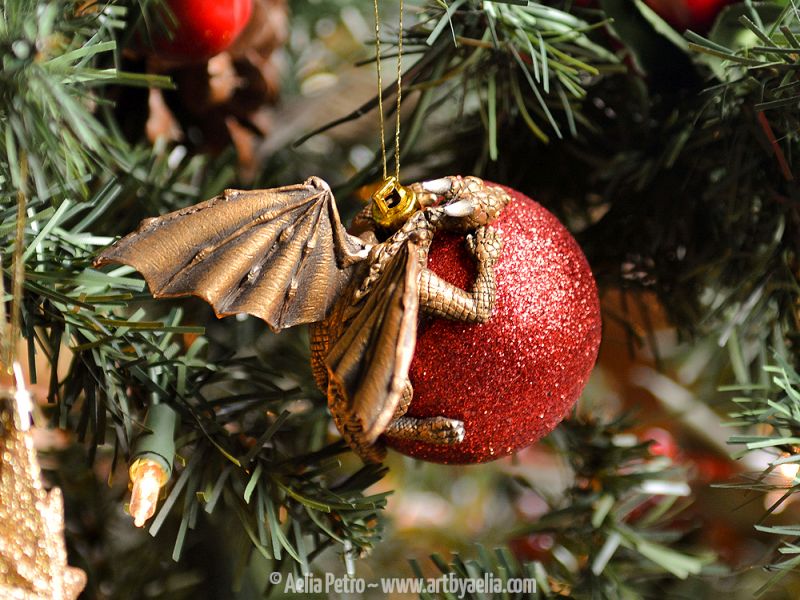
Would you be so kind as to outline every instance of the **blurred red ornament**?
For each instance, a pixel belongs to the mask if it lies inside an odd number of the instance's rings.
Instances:
[[[722,482],[730,480],[740,469],[739,464],[729,458],[710,453],[706,454],[694,453],[688,457],[687,462],[694,466],[693,479],[700,482],[707,483]]]
[[[555,544],[555,537],[549,533],[533,533],[528,535],[516,538],[510,540],[508,545],[513,554],[521,561],[538,561],[546,564],[552,556],[552,551]]]
[[[682,31],[689,29],[702,32],[708,31],[719,13],[726,5],[731,4],[734,0],[646,0],[647,4],[660,16],[677,30]]]
[[[153,41],[158,57],[164,60],[189,63],[203,62],[230,47],[248,23],[253,9],[253,0],[166,0],[165,4],[175,20],[164,18],[171,32],[155,35]]]
[[[703,522],[703,526],[700,529],[703,538],[720,557],[724,561],[728,564],[733,565],[739,564],[743,557],[747,540],[746,535],[727,522],[715,519],[708,519]]]
[[[503,253],[496,267],[497,296],[492,318],[484,324],[469,324],[441,319],[425,319],[420,325],[415,354],[409,374],[415,392],[407,415],[418,417],[446,416],[464,421],[466,434],[462,443],[447,446],[400,440],[388,440],[390,447],[417,458],[443,463],[478,463],[497,459],[529,445],[550,432],[567,415],[583,389],[596,360],[601,334],[601,321],[596,285],[588,264],[575,239],[554,216],[536,202],[509,188],[512,199],[494,225],[503,236]],[[469,289],[475,277],[474,261],[465,247],[463,236],[437,234],[430,253],[429,269],[461,288]]]
[[[678,446],[674,438],[670,432],[660,427],[652,427],[645,430],[639,437],[644,441],[650,441],[649,451],[654,456],[665,456],[669,458],[674,459],[678,456],[679,452]]]

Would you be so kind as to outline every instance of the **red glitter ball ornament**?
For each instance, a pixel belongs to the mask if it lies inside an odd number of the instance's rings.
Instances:
[[[596,360],[601,334],[601,321],[596,285],[588,264],[576,241],[558,220],[542,206],[517,191],[506,188],[513,198],[493,226],[502,233],[503,253],[495,268],[497,293],[493,316],[484,324],[469,324],[428,317],[420,323],[416,348],[409,375],[415,391],[407,416],[421,417],[444,416],[464,421],[466,434],[462,443],[447,446],[387,438],[388,445],[407,455],[434,462],[457,464],[487,462],[510,454],[544,437],[567,415],[583,389]],[[433,242],[428,265],[435,273],[461,288],[470,289],[475,277],[474,261],[467,251],[463,236],[439,233]]]

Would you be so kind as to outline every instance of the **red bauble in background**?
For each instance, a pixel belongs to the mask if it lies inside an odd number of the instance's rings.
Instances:
[[[464,420],[466,436],[462,443],[448,446],[388,439],[390,447],[417,458],[443,463],[477,463],[498,459],[533,443],[551,431],[567,415],[583,389],[596,360],[601,334],[601,321],[596,286],[588,264],[576,241],[557,219],[542,206],[514,190],[507,189],[513,198],[494,225],[502,233],[503,253],[496,266],[497,296],[492,318],[482,325],[427,318],[421,322],[410,376],[415,391],[407,416],[423,417],[442,416]],[[429,269],[461,288],[470,289],[475,277],[474,261],[466,249],[463,236],[437,234],[430,253]]]
[[[553,550],[556,541],[555,537],[552,533],[544,532],[538,532],[511,539],[508,545],[514,555],[519,559],[525,562],[537,561],[547,564],[552,560]]]
[[[236,39],[249,21],[253,7],[253,0],[166,0],[165,4],[174,17],[174,27],[170,27],[171,34],[164,33],[154,37],[153,43],[158,57],[164,60],[189,63],[194,62],[203,62],[228,48]],[[171,23],[171,19],[165,18],[166,23]]]
[[[647,4],[666,21],[677,30],[682,31],[689,29],[701,32],[705,32],[709,30],[718,14],[726,5],[730,4],[735,0],[646,0]]]
[[[669,431],[660,427],[650,427],[640,434],[639,437],[642,441],[650,442],[649,451],[652,456],[665,456],[673,460],[678,458],[680,453],[680,449],[675,439]]]
[[[682,31],[689,29],[700,32],[705,32],[709,30],[720,11],[726,6],[737,0],[645,0],[646,4],[662,18],[677,30]],[[575,0],[574,4],[581,7],[598,8],[598,0]]]

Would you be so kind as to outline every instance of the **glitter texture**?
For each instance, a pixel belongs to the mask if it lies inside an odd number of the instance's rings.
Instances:
[[[452,447],[398,440],[387,440],[390,447],[416,458],[443,463],[477,463],[497,459],[527,446],[549,433],[568,413],[582,391],[595,362],[601,337],[601,321],[596,286],[590,268],[576,241],[551,213],[524,195],[506,188],[513,198],[495,224],[504,241],[503,253],[496,267],[497,299],[491,320],[483,324],[468,324],[430,317],[421,321],[410,377],[415,394],[407,415],[419,417],[444,416],[465,421],[465,441]],[[474,262],[467,252],[462,236],[436,234],[428,266],[441,277],[462,288],[470,289],[475,276]]]
[[[6,407],[15,401],[2,393],[0,397],[0,487],[0,584],[0,598],[26,600],[75,600],[86,585],[86,574],[80,569],[68,566],[64,534],[63,500],[59,488],[54,488],[47,493],[42,485],[40,469],[31,431],[18,429],[13,414]]]

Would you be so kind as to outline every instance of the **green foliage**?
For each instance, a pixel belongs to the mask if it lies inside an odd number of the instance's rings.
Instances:
[[[800,28],[800,19],[791,4],[747,3],[727,9],[708,41],[689,31],[683,44],[672,35],[657,42],[664,24],[652,14],[628,15],[623,24],[621,15],[612,25],[629,47],[618,50],[619,59],[649,55],[626,74],[609,73],[587,84],[578,135],[541,147],[517,133],[525,128],[523,120],[507,111],[508,121],[498,128],[498,162],[485,162],[476,141],[483,142],[476,125],[457,133],[459,157],[444,169],[467,172],[475,165],[488,178],[505,182],[545,204],[579,231],[579,240],[602,287],[654,291],[679,329],[688,334],[715,331],[723,342],[730,336],[730,309],[735,311],[734,323],[769,329],[774,309],[787,310],[795,280],[796,242],[800,234],[792,206],[799,195],[793,165],[798,152],[797,89],[792,82],[796,69],[793,39]],[[682,77],[664,77],[652,70],[641,72],[660,54],[667,65],[679,64],[669,56],[680,53]],[[636,45],[639,39],[648,40],[648,49]]]
[[[93,4],[90,14],[79,13],[77,2],[5,3],[5,49],[0,100],[0,119],[5,126],[3,203],[0,212],[0,249],[3,255],[4,281],[21,281],[23,294],[3,297],[20,315],[32,381],[45,380],[54,424],[73,429],[88,444],[90,462],[98,452],[113,452],[112,465],[126,462],[149,402],[170,403],[182,417],[177,450],[186,459],[150,529],[154,536],[174,509],[181,514],[172,558],[179,559],[187,534],[204,512],[213,519],[221,507],[238,516],[240,526],[257,551],[279,568],[304,570],[317,553],[335,543],[357,555],[369,549],[381,532],[376,516],[385,503],[385,494],[365,495],[362,491],[382,477],[384,470],[377,465],[342,471],[337,456],[346,451],[342,443],[326,444],[327,412],[319,393],[307,391],[310,372],[293,347],[304,342],[285,336],[276,354],[296,356],[291,366],[271,366],[271,359],[236,355],[236,340],[211,348],[202,326],[185,323],[183,307],[151,303],[142,280],[126,267],[100,272],[90,266],[95,252],[112,241],[111,233],[130,231],[143,216],[189,204],[223,187],[231,179],[230,156],[215,163],[162,148],[130,146],[116,130],[101,91],[109,84],[163,83],[162,79],[121,74],[113,68],[100,68],[105,53],[115,49],[114,29],[120,25],[124,10],[113,4]],[[37,356],[42,354],[51,367],[47,373],[36,373]],[[23,278],[13,276],[15,267],[24,266]],[[68,365],[60,374],[55,365]]]
[[[769,524],[769,518],[797,498],[796,494],[800,493],[800,480],[797,476],[796,466],[800,458],[800,375],[789,361],[791,357],[777,329],[773,338],[779,349],[768,362],[763,355],[756,357],[752,365],[761,365],[755,381],[751,381],[748,367],[742,363],[743,347],[737,337],[732,338],[729,346],[735,364],[740,364],[736,370],[738,384],[724,387],[723,391],[734,393],[733,401],[737,408],[731,415],[733,424],[740,428],[741,433],[731,436],[729,443],[738,445],[740,457],[752,452],[769,453],[773,457],[762,473],[746,474],[740,481],[720,486],[735,490],[771,493],[774,500],[764,516],[755,526],[756,530],[778,536],[782,543],[768,568],[773,574],[755,593],[760,597],[800,565],[797,549],[797,540],[800,528],[793,524]],[[788,465],[788,470],[782,471],[784,465]]]
[[[575,481],[562,505],[543,516],[529,531],[549,531],[555,533],[556,541],[577,559],[573,563],[557,561],[552,574],[581,598],[598,593],[604,598],[644,597],[649,586],[658,586],[660,579],[670,575],[681,579],[700,574],[704,566],[713,563],[713,556],[695,557],[680,551],[680,541],[687,531],[677,524],[677,518],[687,506],[687,498],[690,494],[685,470],[673,465],[667,457],[650,455],[647,445],[625,430],[625,421],[604,423],[578,419],[566,422],[558,433],[557,442],[560,450],[568,457],[575,476]]]
[[[115,162],[124,162],[125,145],[111,134],[96,116],[96,104],[103,101],[93,93],[97,86],[118,83],[129,85],[166,85],[167,79],[122,72],[98,63],[116,49],[113,31],[122,27],[125,9],[112,3],[92,5],[77,1],[28,2],[23,0],[7,0],[0,8],[0,45],[3,55],[3,64],[0,73],[0,120],[3,136],[0,146],[0,182],[5,189],[27,190],[30,182],[34,184],[37,196],[42,199],[67,193],[85,196],[89,190],[88,184],[95,172]]]
[[[536,579],[541,597],[556,597],[565,594],[573,598],[631,599],[646,598],[663,590],[665,580],[671,578],[684,579],[713,571],[713,555],[694,556],[680,549],[681,542],[686,540],[687,528],[678,524],[687,507],[690,493],[685,470],[672,464],[668,457],[650,455],[647,445],[626,430],[629,424],[622,420],[602,422],[578,417],[565,421],[554,435],[556,447],[568,460],[573,482],[564,495],[551,500],[551,509],[533,523],[520,527],[515,537],[533,535],[548,536],[552,544],[539,559],[522,565],[504,548],[490,553],[481,548],[476,559],[466,560],[454,554],[448,561],[437,555],[431,558],[442,574],[478,580],[488,573],[500,579],[526,577]],[[536,482],[519,478],[516,484],[536,489]],[[420,573],[418,565],[414,564],[415,572]]]
[[[796,463],[800,431],[800,378],[796,370],[798,363],[797,342],[800,338],[797,308],[800,289],[798,278],[798,219],[791,207],[798,199],[795,166],[800,140],[797,106],[800,100],[796,83],[800,14],[793,1],[782,5],[770,3],[729,7],[707,38],[687,33],[691,48],[702,54],[721,82],[710,90],[715,104],[715,118],[721,122],[747,119],[762,150],[758,159],[743,159],[736,183],[741,193],[751,194],[763,227],[761,235],[751,228],[747,245],[757,271],[751,275],[752,268],[738,274],[738,289],[727,290],[715,298],[713,315],[729,320],[719,338],[728,345],[736,384],[722,389],[744,393],[734,398],[738,409],[731,416],[743,432],[730,438],[730,443],[743,445],[740,456],[752,451],[773,453],[774,459],[762,474],[727,487],[779,494],[764,519],[793,499],[798,490],[797,479],[788,483],[774,471],[782,465]],[[757,594],[763,594],[800,564],[796,549],[797,529],[793,526],[773,526],[758,524],[755,529],[780,536],[784,542],[770,568],[776,572]]]
[[[420,24],[411,30],[406,42],[410,50],[431,48],[431,52],[439,55],[430,70],[437,75],[408,82],[412,88],[430,88],[435,83],[439,94],[456,94],[463,106],[477,103],[478,113],[486,129],[490,160],[497,160],[498,120],[508,113],[522,118],[534,136],[543,142],[549,141],[548,129],[559,138],[563,137],[562,129],[566,128],[572,135],[576,135],[576,113],[586,95],[584,86],[589,77],[600,75],[600,69],[617,63],[614,55],[591,40],[588,33],[604,25],[602,21],[591,24],[566,12],[545,5],[529,3],[476,3],[456,0],[445,9],[435,5],[420,18]],[[473,107],[462,118],[474,118]],[[417,121],[430,117],[418,112]],[[553,113],[564,115],[558,121]]]
[[[459,0],[428,4],[405,34],[405,50],[415,58],[403,76],[404,96],[413,107],[403,126],[403,164],[420,176],[448,171],[483,174],[536,196],[577,229],[602,288],[655,290],[683,332],[709,331],[732,349],[734,373],[750,392],[735,417],[740,427],[771,425],[772,434],[734,438],[748,448],[770,448],[777,454],[774,465],[793,460],[800,438],[796,344],[800,338],[796,316],[799,231],[795,158],[798,154],[797,65],[800,16],[792,3],[746,3],[729,9],[707,39],[691,33],[682,41],[638,1],[632,13],[619,2],[602,2],[624,47],[618,48],[605,31],[609,21],[601,11],[576,9],[571,2],[484,2]],[[118,41],[131,38],[131,23],[150,19],[152,3],[5,0],[0,5],[0,247],[5,291],[22,284],[25,294],[4,294],[4,308],[18,308],[33,379],[48,384],[51,422],[74,431],[87,443],[89,461],[112,455],[111,463],[125,463],[149,403],[168,402],[180,414],[179,465],[150,533],[175,536],[172,555],[176,560],[196,535],[233,526],[243,533],[242,564],[255,552],[275,571],[305,573],[319,553],[335,547],[348,558],[368,552],[381,536],[380,514],[387,494],[365,491],[386,473],[381,466],[349,467],[345,445],[328,440],[329,415],[307,367],[307,344],[302,334],[262,335],[260,323],[231,319],[220,325],[199,303],[152,302],[141,279],[125,267],[101,272],[90,267],[95,252],[144,218],[206,199],[234,181],[233,157],[184,156],[185,148],[147,147],[124,139],[110,110],[116,85],[169,85],[164,78],[120,72]],[[553,438],[576,477],[564,497],[553,499],[547,515],[518,534],[551,533],[558,547],[549,560],[522,566],[505,552],[481,553],[475,560],[434,558],[443,574],[533,575],[544,593],[566,591],[575,597],[636,598],[657,591],[663,582],[708,573],[711,557],[691,554],[674,517],[684,507],[685,475],[625,435],[621,423],[572,421]],[[780,572],[796,566],[795,527],[763,529],[786,538]],[[771,345],[784,349],[755,388],[747,377]],[[353,177],[352,186],[375,178],[379,167],[377,158]],[[343,2],[332,0],[322,14],[335,14]],[[343,121],[375,108],[372,100]],[[36,373],[37,356],[53,368]],[[625,71],[624,63],[633,53],[637,68]],[[13,274],[24,265],[24,279]]]
[[[123,204],[150,182],[136,180],[137,173],[158,180],[167,169],[177,186],[181,183],[194,192],[188,183],[203,163],[194,160],[172,172],[165,157],[159,158],[143,151],[132,175],[98,183],[98,193],[80,204],[65,199],[57,209],[36,198],[29,203],[24,258],[26,262],[25,301],[22,307],[25,338],[29,338],[30,364],[34,366],[34,352],[43,352],[51,364],[57,364],[62,353],[70,354],[69,367],[61,381],[49,372],[50,401],[56,405],[54,418],[61,427],[74,427],[81,439],[88,439],[92,457],[97,447],[110,442],[119,456],[126,460],[133,437],[140,431],[143,412],[150,400],[171,403],[183,417],[179,453],[189,457],[150,531],[155,534],[174,505],[181,500],[183,518],[174,555],[177,560],[187,529],[194,526],[201,508],[210,514],[220,505],[237,511],[256,548],[266,557],[305,564],[308,556],[331,542],[347,540],[357,552],[368,548],[377,532],[371,524],[384,501],[382,496],[364,497],[360,491],[381,477],[381,469],[367,466],[343,481],[335,456],[345,451],[343,445],[324,446],[325,429],[314,425],[329,420],[323,407],[311,403],[299,383],[289,387],[278,385],[276,380],[300,381],[306,375],[301,357],[295,363],[295,372],[274,368],[254,358],[233,356],[233,349],[209,363],[203,327],[183,325],[181,308],[173,308],[162,317],[146,299],[142,281],[126,267],[100,273],[89,266],[96,249],[112,241],[85,231],[95,220],[104,221],[115,203]],[[0,230],[8,232],[15,228],[16,214],[13,206],[4,212]],[[304,540],[309,533],[316,532],[314,541]],[[286,514],[279,523],[280,506]],[[120,310],[134,303],[138,308]],[[195,337],[190,344],[184,336]]]
[[[592,39],[591,34],[606,25],[602,18],[589,22],[563,10],[535,2],[478,2],[474,0],[456,0],[450,3],[431,2],[418,14],[416,24],[405,31],[403,51],[406,56],[419,56],[402,76],[404,98],[415,107],[400,131],[404,165],[423,157],[428,160],[439,144],[449,144],[447,136],[479,123],[483,132],[482,160],[497,160],[501,131],[513,123],[518,127],[519,137],[532,144],[547,144],[552,137],[576,136],[580,125],[588,126],[581,112],[587,94],[585,86],[603,72],[620,71],[616,55]],[[377,107],[376,97],[348,115],[303,138],[298,144],[315,134],[357,117]],[[351,185],[359,185],[376,177],[380,169],[377,155],[372,164],[357,174]],[[395,94],[395,84],[388,84],[384,93]],[[396,55],[394,50],[387,50],[385,60]],[[388,39],[382,43],[390,48],[395,41]]]

